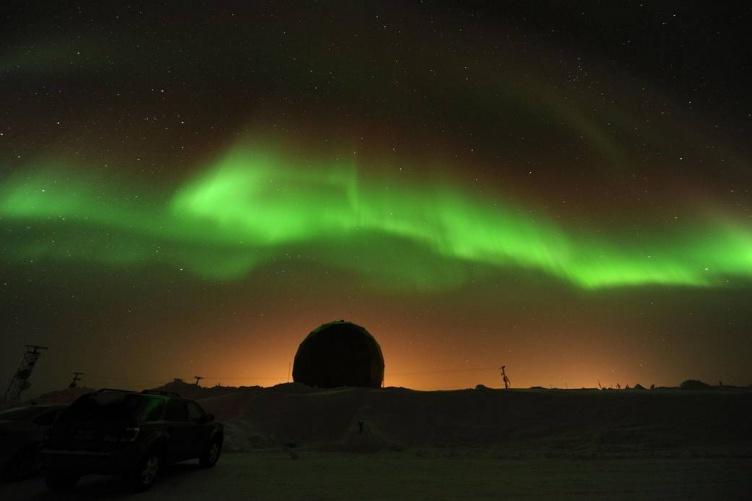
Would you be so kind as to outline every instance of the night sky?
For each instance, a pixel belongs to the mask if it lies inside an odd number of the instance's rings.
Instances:
[[[285,381],[297,346],[309,331],[324,322],[343,318],[363,325],[380,341],[386,364],[385,385],[427,389],[501,385],[497,368],[504,363],[514,386],[674,385],[688,378],[731,384],[752,384],[752,30],[752,8],[745,2],[559,2],[209,2],[9,3],[0,12],[0,385],[6,385],[27,342],[50,346],[38,364],[32,388],[39,391],[66,386],[72,370],[84,371],[86,385],[137,388],[202,374],[207,385],[270,385]]]

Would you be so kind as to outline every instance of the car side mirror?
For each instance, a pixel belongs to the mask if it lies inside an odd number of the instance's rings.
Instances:
[[[202,418],[201,422],[204,423],[210,423],[214,421],[215,420],[215,416],[213,414],[209,413]]]

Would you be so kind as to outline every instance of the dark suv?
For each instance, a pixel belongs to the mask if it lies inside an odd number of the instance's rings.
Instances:
[[[201,466],[212,467],[219,459],[223,441],[223,425],[214,421],[213,415],[206,413],[196,402],[182,398],[172,393],[148,391],[140,393],[120,390],[104,389],[80,397],[58,417],[42,452],[46,469],[46,483],[51,490],[60,490],[73,487],[81,476],[88,473],[109,474],[123,474],[134,490],[146,490],[152,485],[161,467],[166,464],[197,458]]]

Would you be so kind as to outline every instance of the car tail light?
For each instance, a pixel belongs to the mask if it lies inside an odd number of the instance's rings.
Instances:
[[[128,427],[106,435],[103,439],[107,442],[131,442],[135,441],[139,434],[140,428],[136,427]]]

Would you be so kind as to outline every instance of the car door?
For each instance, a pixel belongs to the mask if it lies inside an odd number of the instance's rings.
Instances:
[[[191,451],[193,457],[198,457],[207,447],[212,429],[212,424],[207,421],[207,413],[195,402],[191,401],[187,401],[188,412],[189,420],[193,426],[194,440],[193,447]]]
[[[191,456],[191,452],[193,448],[194,432],[194,425],[188,420],[188,412],[186,401],[181,399],[169,399],[166,405],[164,421],[165,420],[169,434],[167,455],[170,462],[180,461]]]

